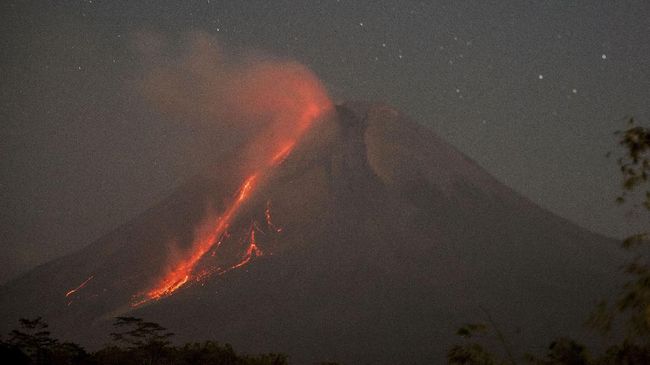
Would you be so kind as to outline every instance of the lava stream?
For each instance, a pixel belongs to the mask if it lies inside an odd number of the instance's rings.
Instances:
[[[208,225],[206,230],[202,231],[194,240],[189,256],[177,262],[169,272],[151,289],[144,294],[145,298],[131,305],[137,306],[151,300],[156,300],[171,294],[188,282],[193,276],[198,279],[204,277],[205,273],[193,274],[194,269],[203,256],[210,251],[223,235],[242,206],[253,193],[258,184],[262,180],[291,153],[300,138],[306,131],[309,126],[327,110],[332,106],[328,103],[320,104],[313,102],[308,104],[296,120],[296,128],[292,131],[291,136],[280,143],[270,157],[258,167],[256,171],[247,177],[241,185],[236,198],[227,208],[224,213]],[[259,257],[263,252],[256,246],[254,228],[251,232],[251,240],[248,248],[240,262],[225,270],[220,270],[219,274],[238,268],[248,263],[254,255]]]
[[[65,297],[69,297],[74,294],[79,290],[86,286],[86,284],[94,278],[94,275],[92,275],[89,277],[77,287],[68,291],[65,295]]]
[[[292,141],[288,143],[277,152],[271,160],[272,164],[276,164],[280,162],[285,159],[295,146],[295,141]]]
[[[277,227],[272,221],[271,212],[271,208],[270,201],[267,201],[267,205],[265,211],[265,217],[267,225],[268,228],[271,229],[277,233],[283,232],[281,227]]]
[[[232,266],[227,270],[225,272],[238,268],[246,264],[251,260],[253,256],[258,257],[263,255],[263,253],[258,247],[255,240],[255,228],[251,226],[249,245],[241,261],[238,263]]]
[[[249,235],[249,239],[247,248],[239,262],[233,265],[226,269],[223,269],[220,267],[209,269],[205,269],[197,274],[195,276],[195,281],[199,282],[204,279],[214,274],[222,275],[230,271],[238,268],[243,266],[249,262],[253,257],[259,257],[264,255],[263,251],[258,247],[255,237],[256,224],[253,222]]]
[[[185,284],[189,279],[194,268],[203,255],[210,250],[227,228],[236,212],[238,211],[242,204],[249,196],[259,175],[254,173],[246,179],[240,188],[236,199],[228,208],[224,214],[216,219],[208,232],[200,237],[192,244],[193,250],[190,256],[181,262],[161,280],[157,286],[146,294],[149,299],[157,299],[170,294]]]

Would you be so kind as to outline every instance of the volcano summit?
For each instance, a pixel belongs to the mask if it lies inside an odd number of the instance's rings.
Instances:
[[[388,106],[362,103],[346,103],[329,110],[288,150],[280,147],[269,163],[274,167],[253,178],[234,159],[193,178],[162,202],[78,252],[40,266],[3,287],[0,296],[1,316],[7,332],[19,317],[44,316],[58,336],[92,346],[103,343],[113,316],[126,314],[155,321],[174,331],[181,340],[216,339],[248,352],[285,352],[298,364],[328,359],[350,363],[377,363],[382,364],[440,362],[453,340],[457,326],[483,319],[486,310],[516,348],[530,348],[559,335],[582,336],[581,324],[588,309],[617,285],[615,267],[621,260],[614,241],[591,233],[536,206],[490,176],[483,169],[429,131]],[[190,267],[177,264],[193,254],[198,237],[206,242]],[[228,221],[216,232],[213,224],[229,214]],[[227,208],[241,200],[237,210]],[[166,281],[174,271],[183,273]]]

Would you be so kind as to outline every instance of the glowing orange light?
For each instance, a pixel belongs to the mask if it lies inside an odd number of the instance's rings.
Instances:
[[[88,278],[78,286],[75,288],[68,291],[65,295],[65,297],[68,297],[74,294],[79,290],[86,286],[86,284],[94,278],[94,275],[92,275]]]
[[[314,81],[305,82],[299,78],[288,80],[279,76],[276,70],[261,67],[254,75],[261,76],[261,84],[271,85],[278,80],[285,80],[291,88],[295,88],[295,94],[280,97],[271,89],[267,90],[263,87],[258,90],[252,90],[249,96],[252,107],[276,112],[279,119],[287,119],[286,125],[290,127],[281,145],[266,152],[273,152],[258,166],[256,170],[243,181],[234,200],[221,216],[209,222],[200,230],[192,243],[190,252],[186,257],[175,262],[165,275],[158,281],[154,287],[144,293],[145,298],[133,304],[135,306],[170,295],[192,279],[198,281],[216,271],[219,275],[246,265],[254,257],[264,255],[255,240],[255,226],[251,228],[249,245],[238,263],[225,270],[220,269],[204,270],[199,273],[194,273],[195,268],[204,255],[212,250],[211,256],[215,256],[223,237],[232,221],[245,203],[254,192],[258,184],[265,179],[274,167],[280,164],[293,150],[310,125],[326,111],[331,108],[331,103],[322,89]],[[270,218],[270,212],[267,206],[266,216],[269,227],[273,227]]]
[[[230,268],[223,272],[224,273],[228,271],[236,269],[243,266],[249,262],[253,257],[258,257],[263,255],[263,253],[258,247],[255,240],[255,231],[254,227],[251,227],[249,245],[245,253],[240,262],[230,267]]]
[[[275,225],[272,221],[271,210],[270,201],[267,201],[267,205],[265,211],[265,216],[266,222],[268,227],[276,232],[276,233],[280,233],[283,229],[280,227],[275,226]]]
[[[279,151],[279,152],[275,154],[271,161],[273,165],[275,165],[283,160],[287,157],[294,147],[295,145],[295,141],[291,141],[283,146]]]
[[[235,201],[229,207],[223,215],[217,219],[215,223],[211,225],[211,229],[201,235],[193,242],[192,246],[194,250],[188,258],[176,264],[175,269],[171,271],[161,280],[157,286],[146,294],[149,299],[158,299],[172,293],[182,286],[188,281],[193,270],[198,262],[215,244],[219,242],[218,238],[224,233],[234,216],[250,193],[257,178],[257,174],[253,174],[246,179],[240,188]]]

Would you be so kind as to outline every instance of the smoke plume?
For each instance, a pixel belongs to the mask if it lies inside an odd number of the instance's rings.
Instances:
[[[188,248],[169,255],[169,262],[159,275],[135,299],[132,305],[136,306],[171,295],[189,282],[201,280],[213,274],[220,275],[248,264],[252,258],[263,254],[255,238],[255,229],[251,228],[246,249],[227,267],[216,266],[201,270],[200,265],[205,256],[227,256],[221,244],[239,213],[257,191],[266,181],[271,172],[291,153],[309,127],[321,119],[331,108],[331,103],[319,80],[304,66],[296,62],[265,57],[249,52],[239,55],[226,51],[212,38],[199,32],[188,36],[187,48],[174,58],[163,38],[157,35],[141,33],[135,39],[137,48],[149,59],[151,71],[144,75],[140,86],[145,96],[162,112],[184,120],[191,126],[216,136],[216,144],[237,141],[238,146],[232,155],[236,169],[220,168],[220,175],[241,178],[236,194],[214,213],[208,214],[197,226],[191,243],[181,245]],[[206,202],[211,209],[212,202]]]
[[[254,166],[258,164],[259,156],[266,156],[278,146],[300,137],[311,121],[303,117],[309,109],[325,110],[331,106],[326,90],[316,76],[305,66],[295,61],[276,58],[249,50],[228,50],[213,37],[204,33],[192,33],[176,44],[155,33],[140,32],[134,38],[134,45],[143,57],[147,71],[142,76],[139,86],[144,96],[160,112],[187,123],[188,127],[199,130],[199,134],[209,136],[214,143],[225,145],[233,144],[239,151],[240,165]]]

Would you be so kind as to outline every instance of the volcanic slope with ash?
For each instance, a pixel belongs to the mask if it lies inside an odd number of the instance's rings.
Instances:
[[[158,322],[177,333],[179,340],[218,339],[246,352],[287,352],[296,363],[333,360],[349,363],[417,363],[443,361],[446,349],[455,341],[455,328],[467,322],[485,321],[487,312],[515,348],[527,351],[542,346],[556,335],[583,335],[581,326],[590,307],[616,286],[616,265],[622,261],[613,241],[589,232],[536,206],[499,182],[431,132],[384,104],[346,103],[315,125],[264,180],[191,269],[153,296],[150,289],[171,270],[169,264],[185,254],[205,223],[218,216],[228,202],[242,194],[245,177],[236,167],[220,166],[186,183],[169,198],[79,252],[41,266],[2,288],[1,303],[3,322],[11,324],[20,316],[43,315],[61,335],[85,344],[103,344],[112,316],[129,314]]]

